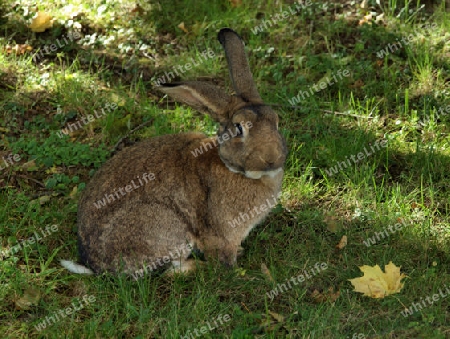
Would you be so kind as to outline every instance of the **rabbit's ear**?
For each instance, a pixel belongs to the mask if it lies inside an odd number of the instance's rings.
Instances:
[[[188,105],[203,113],[210,115],[215,121],[222,122],[228,120],[226,116],[232,97],[224,92],[222,89],[212,84],[206,82],[194,81],[185,81],[187,82],[172,83],[164,84],[156,88],[167,94],[176,100]]]
[[[258,92],[251,73],[245,51],[243,42],[239,35],[230,28],[222,28],[218,34],[218,39],[224,48],[228,64],[230,75],[234,89],[238,95],[242,97],[245,101],[262,102],[262,100]]]

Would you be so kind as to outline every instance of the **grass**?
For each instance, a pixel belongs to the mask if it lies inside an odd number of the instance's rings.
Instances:
[[[27,27],[37,7],[32,3],[4,1],[0,9],[0,158],[18,154],[21,158],[0,171],[0,301],[0,330],[3,338],[195,338],[198,334],[208,338],[448,338],[450,334],[449,298],[442,297],[406,318],[400,312],[449,286],[450,87],[449,46],[450,16],[444,2],[387,1],[380,7],[370,0],[366,9],[340,1],[321,5],[314,3],[254,34],[254,28],[295,4],[273,0],[266,3],[250,0],[233,7],[229,1],[183,1],[138,3],[125,0],[112,2],[51,1],[38,6],[56,19],[52,28],[36,34]],[[173,277],[147,275],[138,280],[109,276],[82,277],[67,273],[58,263],[59,259],[76,259],[76,215],[78,198],[92,174],[108,159],[117,141],[144,122],[148,124],[130,135],[124,143],[164,134],[193,131],[215,134],[215,123],[188,108],[168,101],[152,85],[163,74],[211,49],[216,55],[172,80],[207,78],[229,89],[230,82],[223,52],[216,38],[217,30],[224,26],[232,27],[244,37],[254,78],[265,101],[275,104],[290,151],[286,164],[282,199],[265,221],[252,231],[243,244],[245,250],[235,270],[228,270],[216,262],[209,262],[190,275]],[[355,292],[348,280],[362,275],[358,266],[387,265],[391,260],[408,276],[401,292],[382,299],[372,299]],[[328,268],[271,299],[268,292],[317,263],[326,263]],[[56,132],[113,102],[118,108],[61,138]],[[75,29],[80,29],[81,39],[68,43],[34,61],[33,54]],[[345,69],[351,74],[291,105],[292,98]],[[39,331],[38,324],[73,304],[83,307]],[[402,220],[408,225],[367,247],[363,242]],[[58,229],[12,254],[12,247],[55,224]],[[384,139],[387,144],[356,162],[350,159]],[[386,14],[380,23],[359,23],[369,11]],[[33,48],[31,52],[15,53],[14,46],[25,43]],[[335,248],[345,234],[349,243],[342,249]],[[408,44],[391,45],[408,36]],[[260,267],[264,262],[273,280]],[[202,333],[202,326],[215,327]],[[183,22],[186,33],[177,26]]]

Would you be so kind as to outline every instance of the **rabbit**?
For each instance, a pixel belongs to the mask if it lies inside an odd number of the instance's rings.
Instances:
[[[254,84],[241,37],[230,28],[222,28],[218,34],[218,39],[224,49],[235,95],[230,95],[217,86],[207,82],[191,81],[163,84],[158,89],[173,98],[211,116],[219,125],[217,137],[208,137],[200,133],[186,133],[160,136],[142,141],[119,152],[106,162],[94,175],[80,198],[78,209],[78,244],[82,265],[69,261],[61,261],[62,265],[74,273],[100,274],[106,272],[113,274],[124,273],[135,277],[137,271],[142,275],[143,267],[154,269],[167,268],[173,272],[188,272],[196,267],[191,253],[194,249],[203,253],[205,258],[215,258],[228,267],[235,267],[241,243],[253,228],[265,218],[275,204],[281,189],[287,150],[286,143],[278,128],[279,117],[268,105],[264,104]]]

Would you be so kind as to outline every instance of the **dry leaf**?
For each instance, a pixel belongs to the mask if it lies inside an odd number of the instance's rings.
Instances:
[[[384,17],[384,13],[381,14],[377,16],[376,15],[375,22],[377,24],[383,23],[385,22]]]
[[[183,32],[188,33],[189,33],[187,29],[186,30],[184,22],[181,22],[177,27],[181,29]]]
[[[265,263],[261,263],[261,272],[267,277],[269,281],[274,282],[274,281],[273,277],[272,277],[270,272]]]
[[[337,301],[335,300],[340,296],[340,292],[338,289],[335,293],[334,288],[335,287],[329,287],[328,290],[321,293],[316,289],[311,293],[311,297],[315,303],[322,303],[328,301],[333,302]]]
[[[36,165],[36,163],[34,159],[27,162],[22,165],[22,168],[28,171],[36,171],[40,168]]]
[[[132,12],[130,13],[136,13],[140,15],[144,15],[145,14],[145,10],[138,4],[136,4],[134,9],[130,11]]]
[[[273,312],[269,310],[268,313],[276,320],[281,323],[284,322],[285,318],[283,315]]]
[[[363,0],[361,4],[360,5],[361,8],[364,9],[368,7],[368,0]]]
[[[339,244],[336,245],[336,249],[337,248],[341,250],[347,245],[347,236],[346,235],[342,236],[342,237],[339,243]]]
[[[230,3],[232,7],[238,7],[242,5],[242,0],[230,0]]]
[[[420,205],[414,202],[412,203],[411,204],[411,208],[413,209],[420,208]]]
[[[52,27],[53,23],[52,17],[48,14],[44,12],[38,12],[37,15],[32,21],[29,27],[33,32],[43,32],[47,29]]]
[[[270,316],[266,315],[264,315],[262,323],[261,330],[270,332],[275,330],[275,329],[279,328],[280,324],[282,325],[285,321],[285,317],[282,315],[268,310],[268,312]]]
[[[371,24],[372,19],[372,15],[370,12],[369,14],[365,16],[359,21],[359,25],[363,25],[364,23]]]
[[[77,195],[78,191],[78,187],[76,186],[74,186],[70,194],[68,195],[73,199],[75,199]]]
[[[46,203],[50,201],[50,196],[45,195],[40,197],[39,196],[39,201],[40,205],[44,205]]]
[[[364,82],[360,79],[359,79],[357,80],[353,83],[353,84],[348,87],[352,88],[360,88],[364,86]]]
[[[364,274],[364,276],[359,278],[349,279],[349,280],[355,288],[354,292],[359,292],[367,296],[374,298],[383,298],[388,295],[400,292],[404,285],[401,281],[406,275],[402,273],[400,275],[400,267],[395,266],[392,261],[387,265],[385,265],[385,274],[378,265],[373,266],[373,267],[366,265],[359,267]]]
[[[35,288],[31,287],[27,289],[26,289],[24,293],[24,296],[15,301],[15,305],[17,309],[26,310],[28,310],[33,306],[37,305],[40,299],[40,291]]]
[[[245,276],[246,274],[246,270],[240,267],[238,268],[236,268],[235,271],[236,275],[241,276]]]
[[[7,45],[6,48],[6,53],[9,54],[13,53],[16,55],[22,55],[33,50],[33,47],[27,44],[17,44],[14,46]]]

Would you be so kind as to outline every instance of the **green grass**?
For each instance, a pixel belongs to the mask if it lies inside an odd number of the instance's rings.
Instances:
[[[0,171],[0,332],[4,338],[161,338],[195,337],[202,327],[228,314],[231,319],[201,335],[206,338],[446,338],[450,337],[449,297],[443,298],[405,318],[400,312],[450,285],[449,271],[450,217],[450,112],[438,109],[450,107],[449,33],[450,15],[443,2],[425,3],[410,1],[386,1],[379,7],[371,0],[366,9],[340,2],[313,4],[254,35],[252,28],[295,5],[291,2],[249,0],[235,8],[227,1],[181,1],[140,3],[138,8],[133,1],[91,2],[70,1],[80,13],[71,21],[64,3],[56,0],[38,6],[58,20],[45,33],[34,33],[27,27],[36,9],[35,3],[6,1],[0,12],[0,158],[19,153],[21,160]],[[276,105],[289,149],[281,202],[264,222],[252,231],[243,244],[245,250],[235,270],[228,270],[216,262],[209,262],[190,275],[173,277],[147,275],[137,281],[123,277],[101,276],[87,277],[70,274],[59,265],[58,260],[76,258],[76,214],[78,197],[93,174],[108,158],[116,142],[143,122],[148,124],[126,138],[125,143],[158,135],[190,131],[215,134],[215,123],[190,109],[168,101],[152,87],[155,80],[210,48],[215,55],[174,80],[201,79],[205,77],[229,89],[230,84],[224,54],[216,38],[218,29],[227,26],[237,30],[245,41],[254,78],[265,101]],[[359,265],[385,265],[392,261],[408,276],[401,292],[382,299],[372,299],[355,292],[348,279],[360,276]],[[328,268],[270,300],[268,292],[317,263],[326,263]],[[100,108],[115,102],[118,108],[65,137],[58,137],[57,131]],[[81,25],[82,39],[59,48],[34,62],[32,54]],[[287,101],[339,71],[348,70],[350,75],[291,106]],[[84,295],[96,299],[39,332],[38,324],[73,304],[79,305]],[[384,139],[387,146],[332,174],[329,169]],[[51,225],[58,225],[58,230],[11,254],[11,248]],[[408,225],[368,247],[363,242],[402,220]],[[382,23],[357,24],[370,11],[386,14]],[[410,41],[379,59],[378,52],[410,35]],[[34,51],[18,55],[10,50],[17,44],[30,44]],[[349,243],[341,251],[335,247],[345,234]],[[273,281],[260,269],[263,263],[268,267]],[[314,298],[315,289],[328,300]],[[177,27],[183,21],[188,34]],[[329,300],[337,290],[340,297]]]

